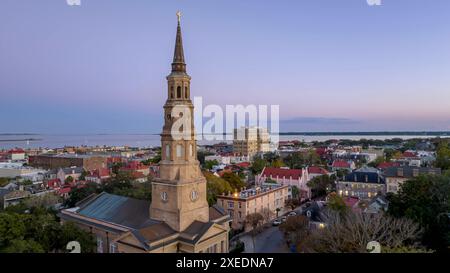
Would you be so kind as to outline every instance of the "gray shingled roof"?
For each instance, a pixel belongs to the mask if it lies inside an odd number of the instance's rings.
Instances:
[[[402,169],[403,173],[404,174],[400,177],[410,178],[414,177],[414,170],[418,170],[420,175],[421,174],[441,174],[441,169],[437,168],[420,167],[408,166],[403,166],[399,167],[391,167],[387,168],[384,172],[384,176],[387,177],[398,177],[399,173],[399,169]]]

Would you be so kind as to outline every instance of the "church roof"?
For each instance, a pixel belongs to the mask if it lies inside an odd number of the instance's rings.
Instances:
[[[146,200],[141,200],[115,195],[104,192],[102,193],[81,206],[77,214],[99,220],[116,224],[134,229],[139,229],[151,225],[159,223],[159,221],[152,220],[150,219],[149,210],[150,202]]]

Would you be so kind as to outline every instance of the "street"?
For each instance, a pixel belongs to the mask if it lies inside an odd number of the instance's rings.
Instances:
[[[282,232],[280,232],[278,227],[270,227],[255,235],[255,251],[253,248],[252,236],[249,234],[241,237],[240,240],[245,243],[245,253],[288,253],[290,252],[284,240]]]
[[[255,251],[253,248],[253,243],[251,233],[249,233],[241,237],[240,236],[240,240],[245,243],[245,253],[290,253],[289,249],[285,242],[284,237],[278,226],[271,226],[265,229],[260,233],[255,234]],[[300,206],[293,210],[299,215],[302,213],[302,208],[306,206],[306,204],[303,204]],[[287,216],[287,212],[283,214]]]

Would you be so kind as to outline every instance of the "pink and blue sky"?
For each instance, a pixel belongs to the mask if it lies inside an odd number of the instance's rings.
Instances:
[[[162,125],[162,106],[166,98],[166,77],[169,73],[175,38],[177,9],[183,12],[182,24],[185,52],[189,73],[192,77],[192,95],[202,96],[205,104],[280,104],[281,131],[353,131],[450,130],[450,0],[382,0],[382,6],[369,6],[365,0],[289,0],[272,1],[250,0],[133,0],[81,0],[82,6],[68,6],[65,0],[2,0],[0,7],[0,132],[55,133],[159,133]]]

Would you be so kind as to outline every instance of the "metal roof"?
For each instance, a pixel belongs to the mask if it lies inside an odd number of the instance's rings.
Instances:
[[[139,200],[131,198],[110,194],[104,192],[80,209],[79,214],[88,217],[100,220],[117,224],[135,229],[139,229],[146,226],[158,223],[160,222],[158,221],[151,220],[149,213],[150,202],[145,200]]]

